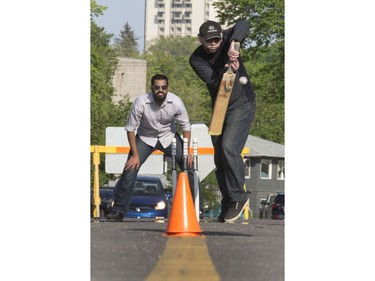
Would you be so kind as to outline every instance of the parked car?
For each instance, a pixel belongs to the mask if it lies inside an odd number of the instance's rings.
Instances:
[[[215,220],[217,219],[221,212],[221,207],[217,207],[219,208],[211,209],[205,209],[205,210],[203,214],[204,215],[200,215],[200,219],[207,218]],[[245,219],[245,212],[242,212],[240,219]]]
[[[284,192],[280,192],[276,193],[272,200],[265,206],[264,212],[264,216],[265,218],[274,219],[284,219],[285,217],[285,197]]]
[[[265,218],[265,212],[266,206],[270,205],[271,203],[271,202],[275,196],[276,195],[272,193],[267,195],[267,198],[262,198],[260,199],[260,203],[258,211],[258,218]]]
[[[204,217],[213,219],[217,219],[219,215],[221,212],[221,207],[219,207],[215,209],[205,209],[204,213]]]
[[[170,194],[166,192],[160,178],[155,176],[146,176],[138,175],[136,181],[128,213],[126,217],[131,218],[149,218],[162,217],[167,218],[170,205]],[[114,187],[102,187],[98,190],[101,198],[100,211],[101,218],[110,212],[114,202]]]

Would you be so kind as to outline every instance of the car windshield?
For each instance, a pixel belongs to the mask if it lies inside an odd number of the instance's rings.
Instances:
[[[277,197],[276,195],[275,202],[278,204],[284,204],[284,195],[278,195]]]
[[[163,191],[161,185],[157,182],[137,181],[136,182],[134,189],[133,195],[160,195],[164,194],[161,192]]]

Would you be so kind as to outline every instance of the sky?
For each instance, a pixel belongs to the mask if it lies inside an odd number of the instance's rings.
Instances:
[[[95,22],[100,26],[104,27],[107,33],[114,34],[112,41],[113,42],[114,37],[118,37],[124,25],[128,22],[135,34],[135,37],[138,38],[138,49],[143,52],[144,42],[144,18],[145,0],[96,0],[97,4],[108,7],[106,11],[104,11],[102,16],[95,18]]]

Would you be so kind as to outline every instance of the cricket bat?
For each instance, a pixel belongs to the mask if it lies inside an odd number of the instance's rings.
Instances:
[[[223,75],[221,83],[219,87],[217,95],[215,101],[213,111],[211,116],[209,128],[208,133],[213,136],[222,135],[222,129],[228,105],[236,75],[233,71],[229,61],[229,67]],[[240,42],[236,42],[234,46],[235,50],[239,50],[240,46]]]

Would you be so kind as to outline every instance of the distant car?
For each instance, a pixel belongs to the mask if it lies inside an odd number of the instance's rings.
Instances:
[[[149,218],[162,217],[167,218],[170,204],[170,194],[167,194],[159,177],[153,176],[146,176],[138,175],[136,181],[128,213],[126,217],[131,218]],[[112,206],[114,201],[114,187],[101,187],[99,191],[101,199],[100,212],[101,217],[103,217],[110,212]]]
[[[276,193],[272,200],[265,206],[264,212],[264,216],[265,218],[274,219],[284,219],[285,217],[285,196],[284,192],[280,192]]]
[[[260,201],[258,212],[258,218],[265,218],[265,210],[267,205],[270,205],[270,203],[273,199],[275,196],[276,195],[272,193],[267,195],[267,198],[261,198]]]
[[[219,207],[215,209],[206,209],[203,214],[202,217],[200,214],[200,219],[207,218],[214,219],[214,220],[218,219],[219,214],[220,216],[221,211],[221,207]],[[245,219],[245,212],[242,212],[240,219]]]
[[[204,212],[204,217],[209,218],[214,218],[214,219],[218,218],[218,217],[221,212],[221,208],[219,207],[220,208],[212,209],[206,209]]]

